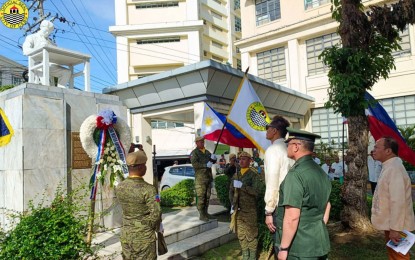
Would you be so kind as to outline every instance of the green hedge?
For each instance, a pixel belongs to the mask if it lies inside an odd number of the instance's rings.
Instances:
[[[161,205],[169,207],[178,206],[190,206],[195,198],[195,185],[193,179],[187,179],[178,183],[172,187],[168,189],[161,191],[160,195],[161,197]]]
[[[55,197],[50,206],[43,206],[43,202],[36,206],[30,201],[28,213],[14,215],[14,221],[18,222],[14,229],[3,233],[0,237],[0,259],[81,259],[91,254],[91,250],[85,241],[85,235],[87,223],[87,216],[80,213],[88,211],[81,205],[80,198],[88,196],[85,194],[78,199],[72,195],[68,196],[59,187],[55,194]]]
[[[231,204],[229,198],[229,193],[230,179],[228,176],[224,175],[219,175],[221,176],[217,176],[214,180],[215,187],[217,194],[217,196],[221,204],[229,210],[230,210],[231,206]]]

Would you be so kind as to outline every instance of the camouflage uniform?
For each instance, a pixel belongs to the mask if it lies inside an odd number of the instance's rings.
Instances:
[[[120,183],[116,189],[116,194],[123,211],[123,225],[120,239],[121,241],[123,259],[157,259],[156,246],[156,237],[155,232],[158,231],[161,221],[161,211],[156,190],[153,186],[145,182],[143,178],[138,177],[134,178],[128,178]]]
[[[238,172],[232,178],[230,186],[229,196],[233,206],[238,208],[236,219],[236,233],[241,246],[243,259],[257,259],[258,230],[257,215],[257,210],[258,198],[258,193],[261,189],[263,182],[261,181],[257,172],[254,168],[249,168],[242,176],[241,171],[246,170],[238,168]],[[242,188],[236,190],[233,185],[233,180],[238,180],[242,182]]]
[[[213,180],[212,172],[211,168],[207,168],[207,164],[211,158],[211,154],[206,148],[204,153],[199,149],[197,148],[192,151],[191,160],[192,165],[195,171],[195,186],[197,197],[197,208],[200,215],[200,219],[207,220],[208,216],[207,212],[208,212],[209,201],[211,193],[211,183]]]

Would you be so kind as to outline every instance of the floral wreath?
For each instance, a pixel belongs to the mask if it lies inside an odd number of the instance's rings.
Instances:
[[[83,148],[90,157],[95,160],[93,167],[93,173],[90,180],[91,192],[91,199],[95,199],[98,181],[104,184],[105,178],[108,173],[110,176],[110,186],[112,187],[117,184],[117,179],[124,179],[128,173],[125,160],[125,151],[123,144],[131,145],[131,134],[130,129],[125,121],[117,117],[112,110],[107,109],[102,111],[97,115],[92,115],[85,119],[80,128],[80,138]]]

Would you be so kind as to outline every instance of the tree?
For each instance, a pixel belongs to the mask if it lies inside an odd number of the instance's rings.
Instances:
[[[368,125],[364,111],[368,104],[364,97],[365,92],[372,89],[373,85],[381,78],[387,79],[391,70],[395,68],[392,52],[400,49],[399,42],[399,31],[403,31],[408,23],[413,24],[415,20],[415,0],[401,0],[397,3],[381,6],[372,6],[365,12],[361,0],[332,0],[332,17],[339,22],[338,32],[341,38],[341,46],[335,46],[326,50],[321,54],[324,64],[330,68],[328,74],[330,86],[328,90],[329,100],[324,106],[334,108],[335,113],[339,113],[348,118],[349,126],[349,147],[345,160],[348,166],[348,170],[342,190],[342,200],[344,204],[344,208],[341,214],[341,220],[344,226],[359,231],[368,231],[372,229],[367,214],[366,195],[367,167]]]

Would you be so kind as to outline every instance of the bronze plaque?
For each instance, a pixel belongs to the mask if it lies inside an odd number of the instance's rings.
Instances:
[[[72,153],[72,169],[84,169],[91,168],[91,159],[84,150],[81,143],[80,138],[80,133],[78,132],[73,132],[71,133]]]

